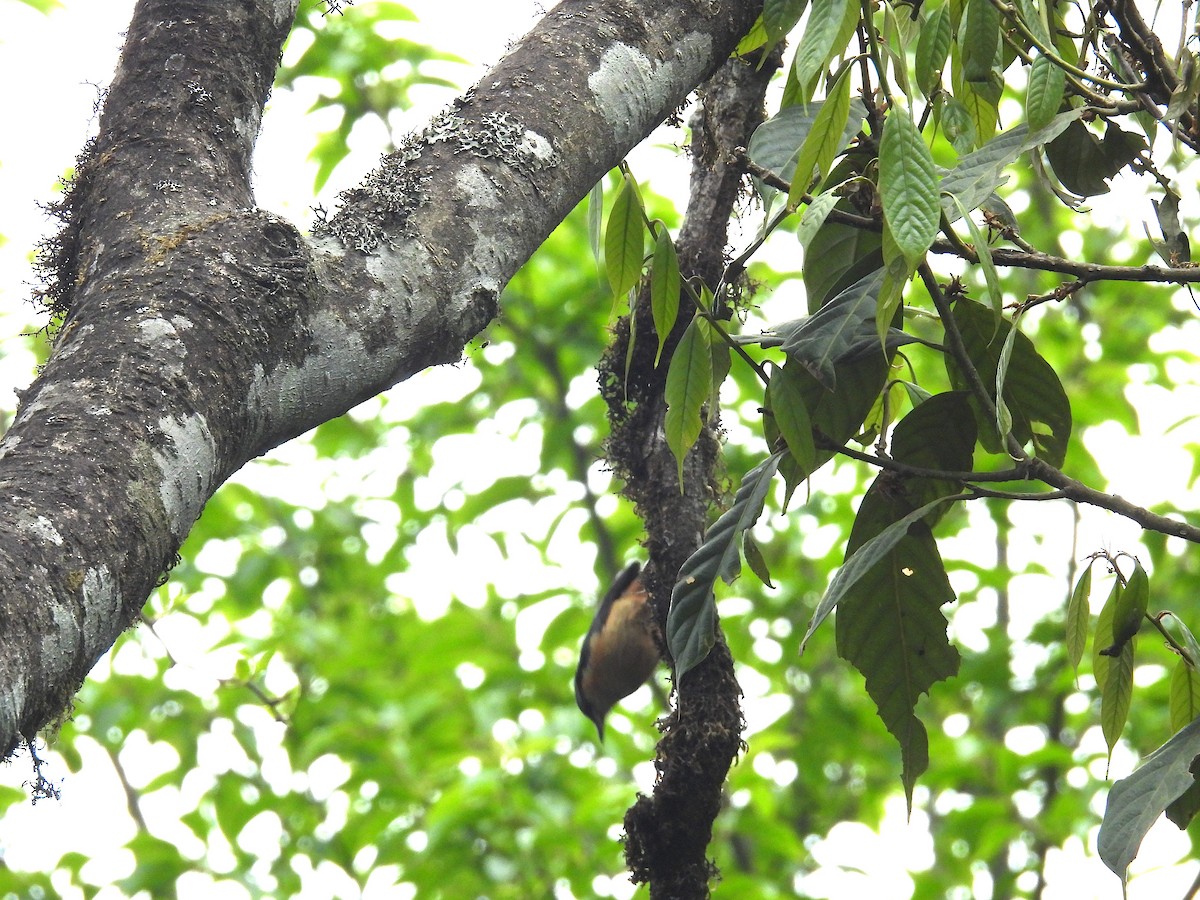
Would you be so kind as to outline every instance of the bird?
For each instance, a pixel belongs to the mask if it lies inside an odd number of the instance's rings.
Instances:
[[[615,703],[634,692],[652,676],[660,658],[649,596],[640,578],[641,564],[634,561],[622,571],[600,601],[594,618],[583,642],[574,682],[577,705],[583,714],[595,724],[600,741],[604,740],[605,716]]]

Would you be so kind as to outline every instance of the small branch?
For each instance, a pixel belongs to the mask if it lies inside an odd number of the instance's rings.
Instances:
[[[1136,505],[1118,496],[1093,489],[1074,479],[1040,459],[1034,458],[1029,460],[1031,476],[1061,490],[1067,499],[1103,508],[1129,519],[1149,530],[1177,537],[1193,543],[1200,543],[1200,529],[1187,523],[1158,514]]]

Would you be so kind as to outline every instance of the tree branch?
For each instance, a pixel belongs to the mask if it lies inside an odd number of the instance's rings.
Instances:
[[[66,315],[43,373],[24,395],[21,408],[0,450],[0,755],[6,756],[64,710],[90,668],[134,618],[214,490],[245,462],[428,366],[459,360],[463,346],[496,315],[501,288],[588,189],[723,62],[762,5],[731,0],[670,0],[640,7],[618,0],[567,0],[556,7],[477,85],[343,197],[342,209],[306,240],[293,225],[253,207],[249,162],[261,114],[297,1],[261,0],[230,5],[181,0],[141,0],[94,141],[60,210],[67,227],[42,257],[53,269],[45,294]]]

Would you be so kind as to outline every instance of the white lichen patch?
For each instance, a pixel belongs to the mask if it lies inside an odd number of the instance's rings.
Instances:
[[[212,435],[204,416],[196,414],[185,417],[161,417],[158,422],[160,433],[166,440],[165,445],[151,446],[151,454],[160,471],[160,496],[173,536],[181,541],[199,515],[210,494],[210,487],[215,473],[216,451]]]
[[[27,527],[29,532],[36,537],[60,547],[63,543],[63,539],[51,521],[43,516],[39,516]]]
[[[178,344],[178,333],[172,323],[162,318],[155,317],[146,319],[138,323],[141,340],[146,343],[157,343],[165,338]],[[181,352],[186,353],[186,349],[180,347]]]
[[[85,613],[83,626],[85,647],[102,647],[106,649],[111,643],[110,633],[113,621],[120,616],[122,604],[117,582],[106,565],[95,568],[90,568],[84,572],[81,588]]]
[[[483,170],[481,166],[471,165],[459,169],[455,174],[455,185],[459,192],[464,198],[468,206],[483,209],[494,209],[500,207],[500,195],[496,186]]]
[[[634,47],[616,41],[604,54],[598,69],[589,76],[588,84],[596,99],[599,110],[613,130],[615,139],[622,144],[633,144],[642,138],[649,125],[675,105],[674,97],[682,83],[694,83],[705,68],[711,55],[711,36],[690,31],[673,43],[670,56],[664,59],[652,59]]]

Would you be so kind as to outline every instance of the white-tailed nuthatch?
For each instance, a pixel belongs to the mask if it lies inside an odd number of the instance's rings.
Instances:
[[[583,642],[574,682],[577,706],[597,727],[599,738],[603,741],[605,716],[615,703],[632,693],[651,677],[661,656],[654,638],[655,629],[648,594],[639,578],[640,564],[635,561],[621,573],[601,600],[590,628]]]

